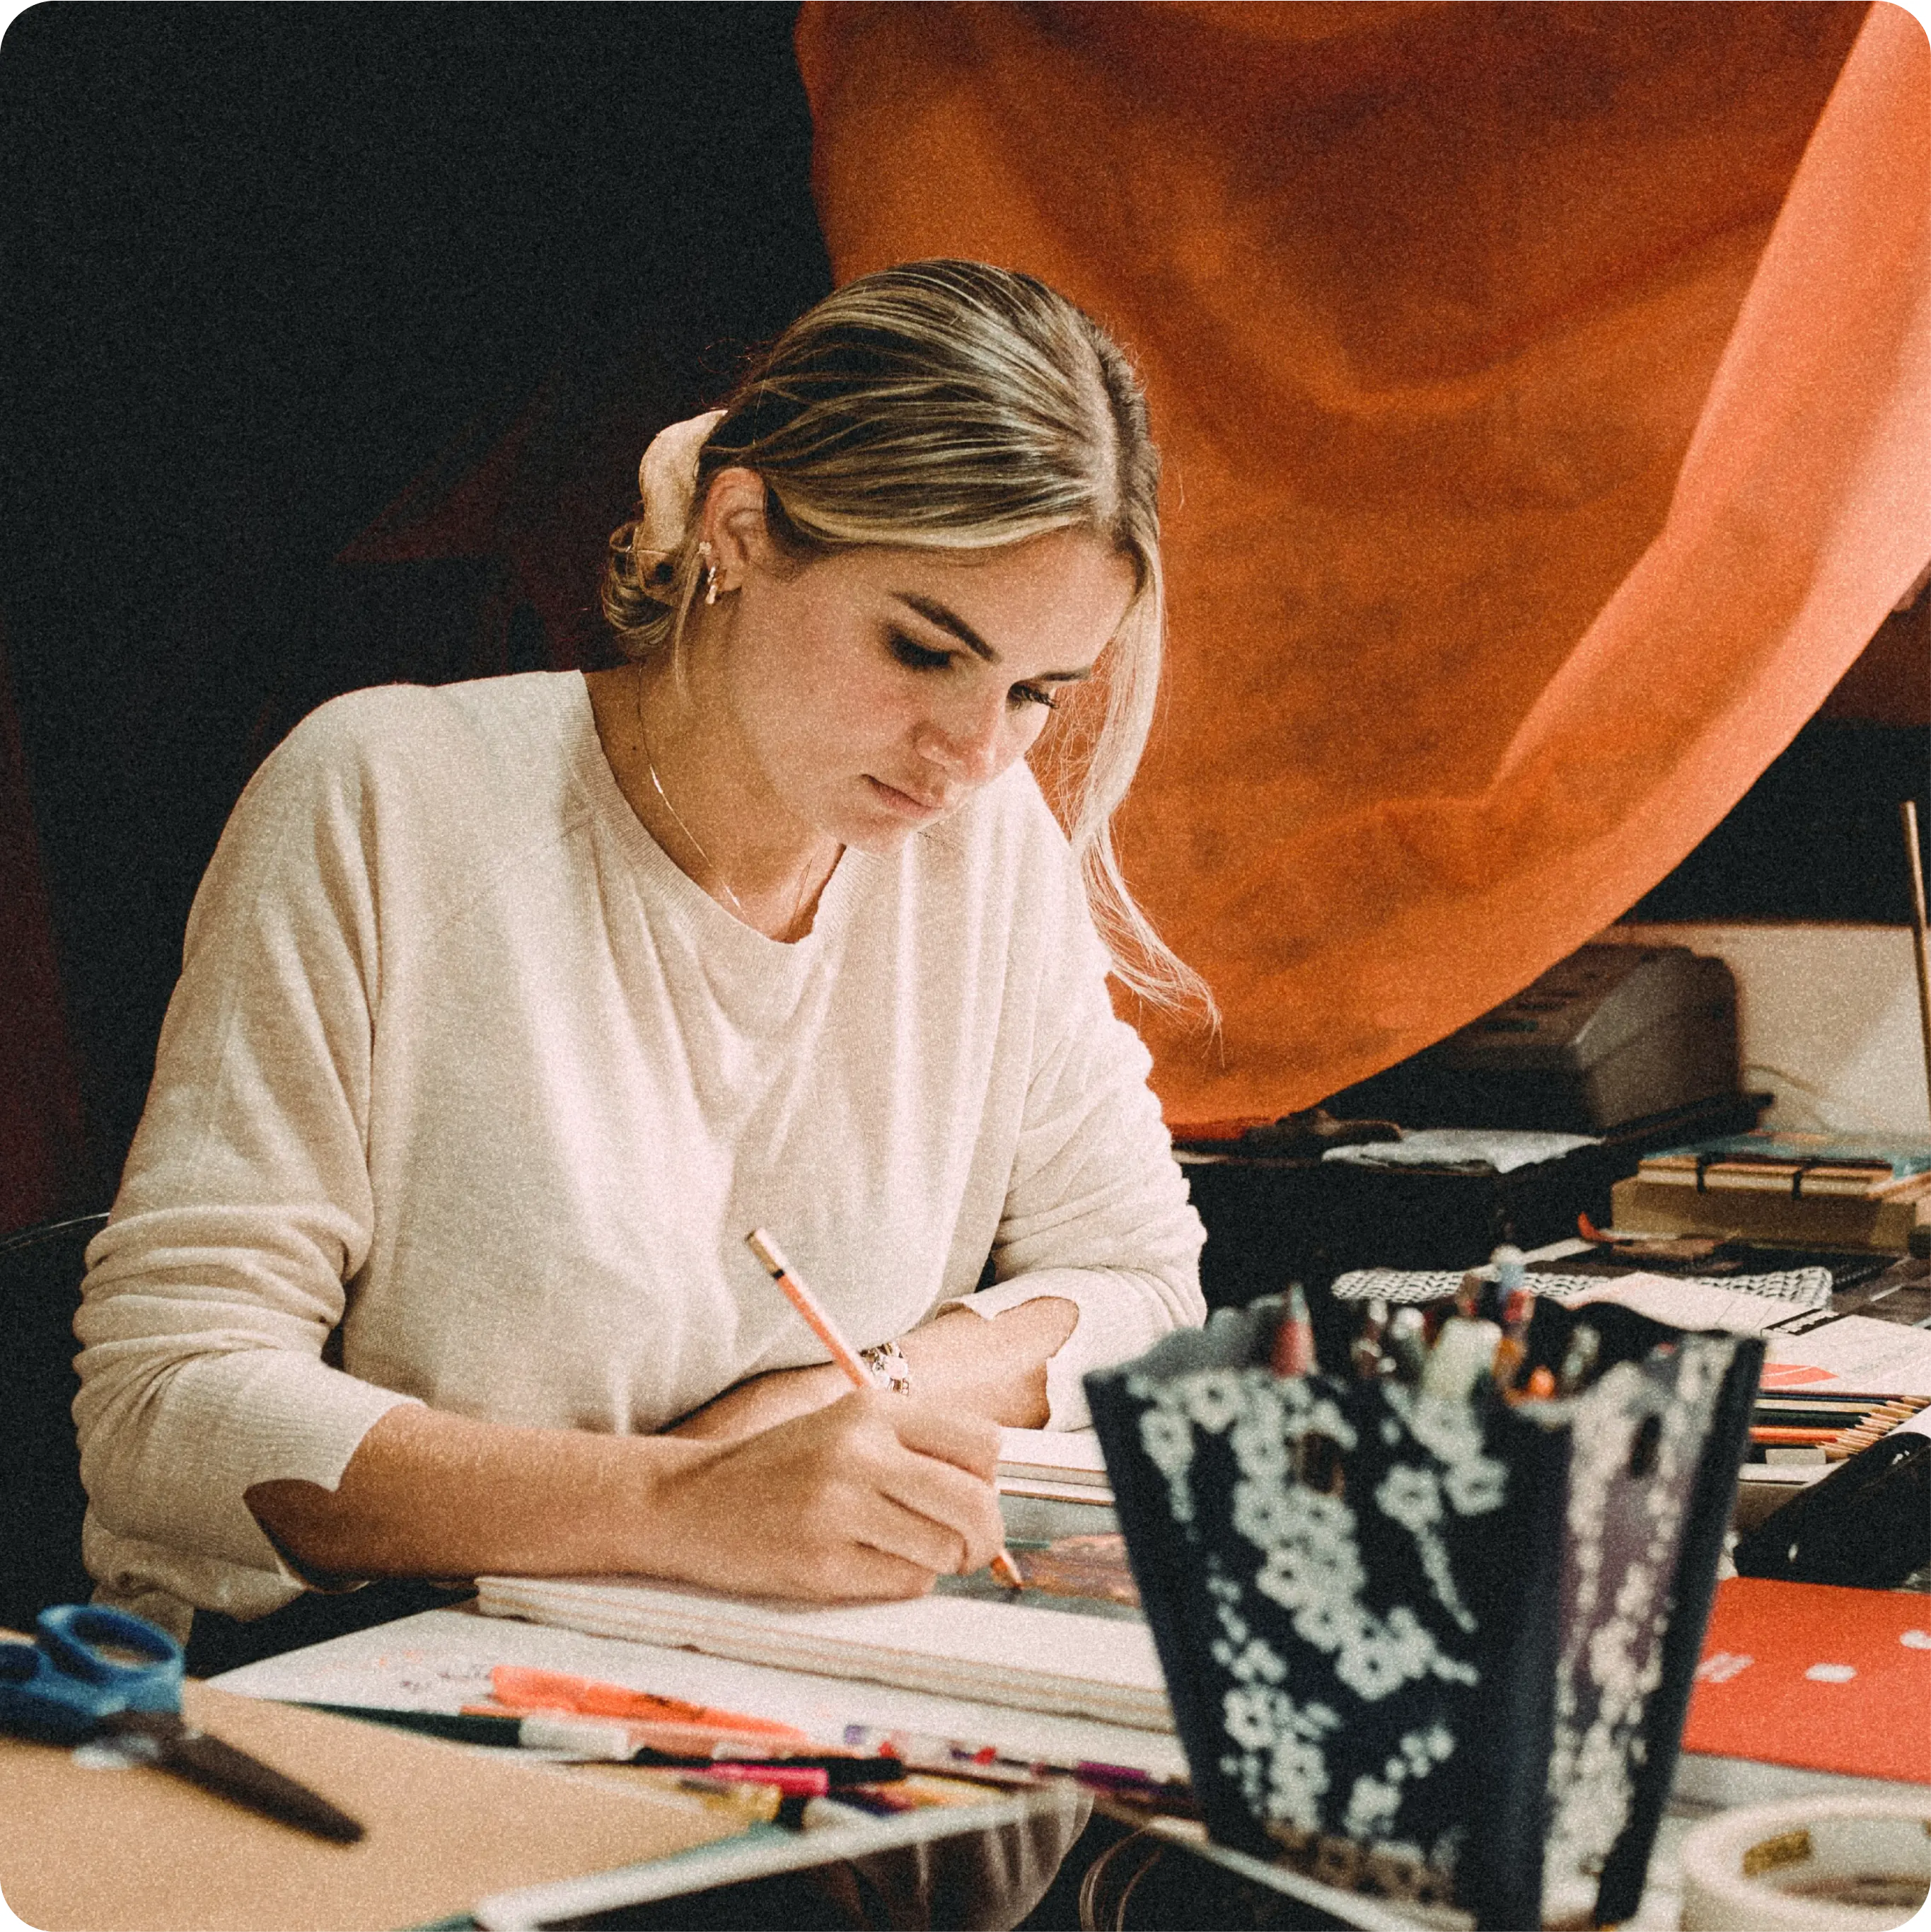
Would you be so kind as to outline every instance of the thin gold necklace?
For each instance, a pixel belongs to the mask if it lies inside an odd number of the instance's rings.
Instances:
[[[755,922],[701,842],[669,799],[656,772],[650,752],[649,736],[643,722],[642,680],[636,685],[635,714],[640,742],[645,752],[647,776],[657,797],[726,896],[741,921],[757,930]],[[810,871],[808,865],[801,874],[797,894],[784,931],[796,926],[802,910],[808,892]]]

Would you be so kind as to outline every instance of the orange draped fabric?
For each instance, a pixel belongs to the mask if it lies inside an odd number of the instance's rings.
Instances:
[[[1402,1058],[1504,998],[1621,914],[1709,832],[1816,708],[1931,554],[1931,50],[1918,22],[1895,5],[1582,4],[873,5],[808,4],[797,41],[815,122],[814,189],[838,277],[931,254],[970,254],[1039,273],[1105,320],[1142,366],[1166,458],[1171,669],[1165,714],[1122,824],[1129,875],[1165,932],[1215,985],[1226,1019],[1217,1044],[1156,1024],[1156,1081],[1171,1120],[1282,1112]]]

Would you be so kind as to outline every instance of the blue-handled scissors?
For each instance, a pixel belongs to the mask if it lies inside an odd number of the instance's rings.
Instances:
[[[34,1642],[0,1642],[0,1727],[37,1740],[64,1744],[103,1736],[142,1739],[155,1763],[268,1814],[337,1842],[352,1843],[364,1835],[361,1825],[316,1794],[238,1749],[193,1727],[180,1715],[184,1659],[181,1647],[166,1632],[139,1618],[106,1606],[65,1605],[40,1612]]]

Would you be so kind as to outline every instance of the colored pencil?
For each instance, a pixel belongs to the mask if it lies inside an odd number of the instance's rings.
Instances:
[[[814,1294],[792,1268],[768,1233],[760,1228],[752,1230],[745,1238],[754,1254],[856,1388],[870,1388],[877,1385],[874,1377]]]

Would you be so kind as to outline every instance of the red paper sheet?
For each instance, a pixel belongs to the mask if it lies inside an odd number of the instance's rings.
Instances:
[[[1735,1577],[1720,1585],[1683,1739],[1685,1750],[1872,1778],[1931,1784],[1931,1597],[1915,1592],[1881,1591]]]

